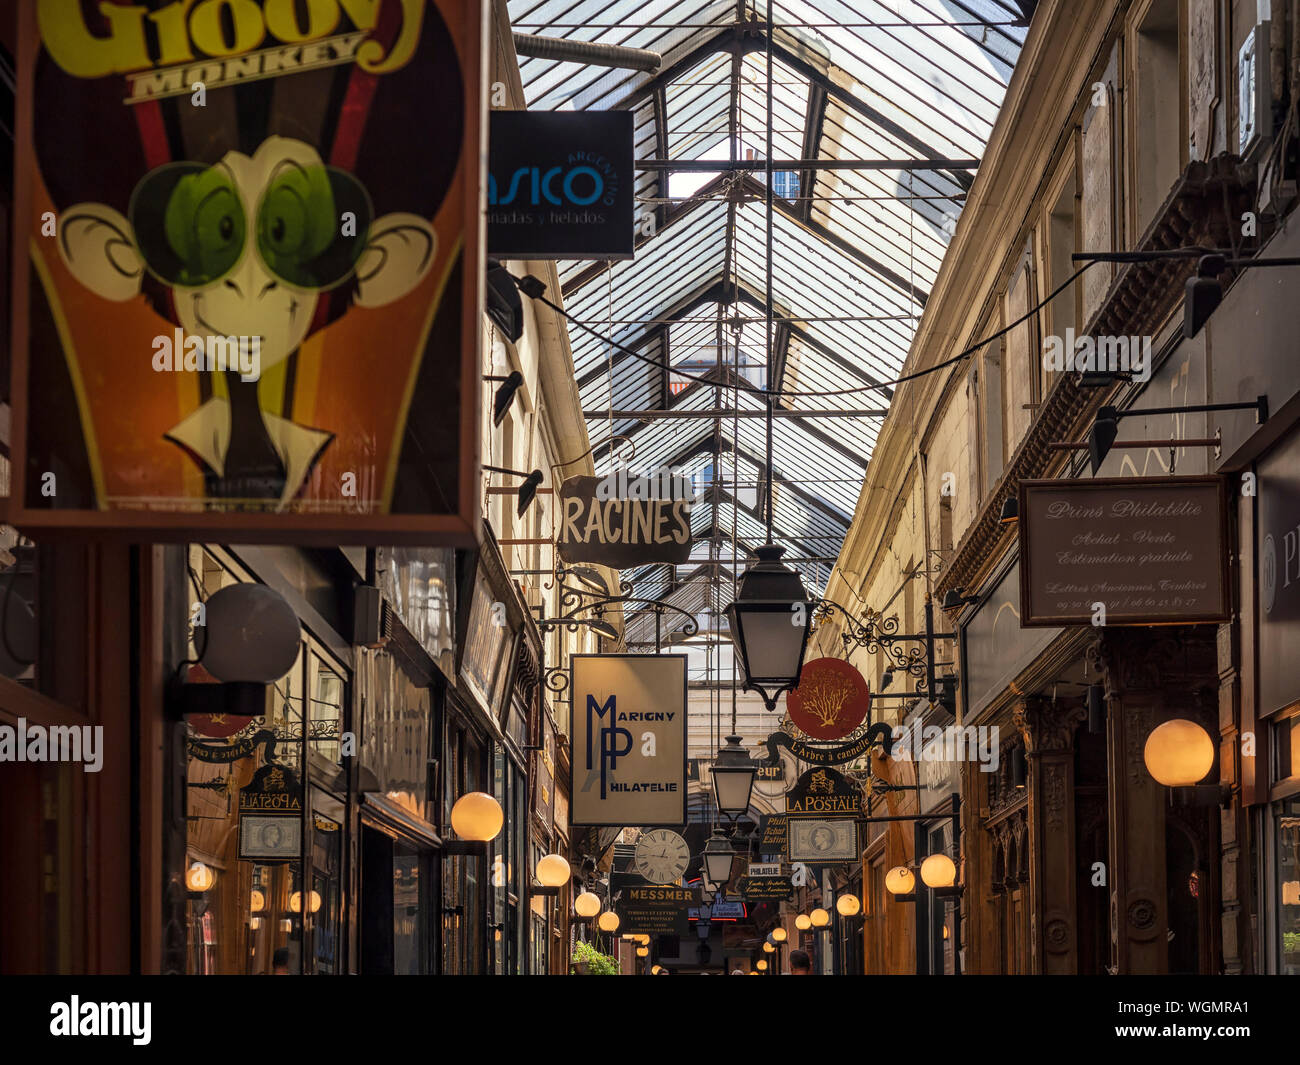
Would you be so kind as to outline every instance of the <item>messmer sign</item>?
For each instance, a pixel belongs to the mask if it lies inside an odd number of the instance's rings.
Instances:
[[[588,654],[571,656],[573,784],[571,822],[574,826],[680,826],[686,823],[686,735],[687,655]]]

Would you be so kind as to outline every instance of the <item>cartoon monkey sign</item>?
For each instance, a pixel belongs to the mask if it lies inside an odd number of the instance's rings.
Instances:
[[[141,0],[90,5],[74,0],[36,0],[20,8],[14,358],[14,522],[31,528],[92,527],[155,540],[247,533],[265,541],[469,543],[474,539],[482,257],[482,0]]]

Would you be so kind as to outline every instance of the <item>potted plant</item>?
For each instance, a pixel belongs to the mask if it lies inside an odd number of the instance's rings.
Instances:
[[[619,966],[617,959],[602,953],[590,944],[580,941],[575,944],[571,960],[575,973],[579,975],[619,975]]]

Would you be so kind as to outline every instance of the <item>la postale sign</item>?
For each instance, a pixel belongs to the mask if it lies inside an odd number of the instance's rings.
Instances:
[[[652,563],[684,564],[689,560],[692,536],[690,518],[694,497],[690,479],[667,471],[657,476],[630,477],[623,471],[607,477],[577,476],[564,480],[559,493],[559,554],[566,563],[595,563],[618,569]]]

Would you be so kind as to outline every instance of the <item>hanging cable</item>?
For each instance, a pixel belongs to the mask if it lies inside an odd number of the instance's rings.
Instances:
[[[1008,333],[1035,315],[1098,261],[1092,260],[1084,263],[1042,300],[1014,321],[948,359],[927,368],[887,381],[835,390],[819,391],[771,390],[769,379],[767,388],[747,387],[746,391],[756,396],[778,398],[828,398],[870,391],[880,391],[939,371],[957,363]],[[602,341],[607,340],[599,331],[576,318],[545,296],[543,284],[531,275],[516,279],[525,294],[549,307],[572,324]],[[621,344],[609,341],[617,350],[646,364],[671,371],[675,376],[691,381],[712,385],[716,382],[706,377],[688,374]]]

